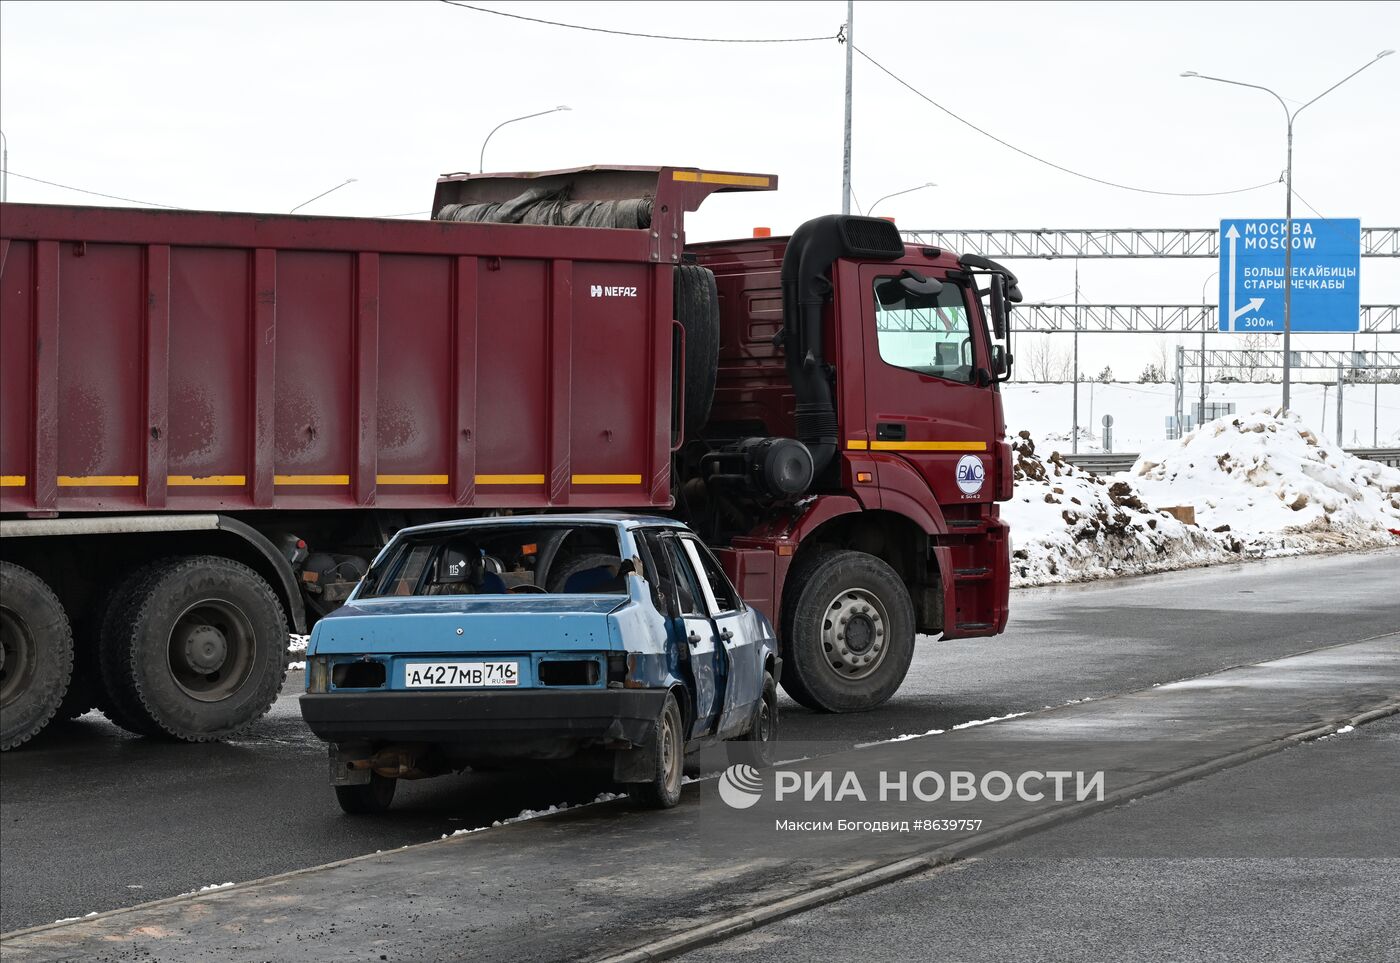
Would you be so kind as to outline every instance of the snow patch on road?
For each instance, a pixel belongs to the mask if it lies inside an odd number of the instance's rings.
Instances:
[[[1144,451],[1130,472],[1105,477],[1073,467],[1057,452],[1041,457],[1029,432],[1023,431],[1013,438],[1015,494],[1001,509],[1012,530],[1012,585],[1025,586],[1155,572],[1263,557],[1400,545],[1400,470],[1356,457],[1308,430],[1296,415],[1258,412],[1245,416],[1228,416],[1205,424],[1178,441],[1163,442]],[[1195,522],[1183,521],[1164,509],[1192,508]]]

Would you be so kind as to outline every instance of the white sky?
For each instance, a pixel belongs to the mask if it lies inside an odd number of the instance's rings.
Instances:
[[[702,44],[633,39],[517,22],[425,0],[388,3],[0,3],[0,115],[13,172],[92,190],[190,208],[284,211],[352,176],[358,181],[305,208],[304,213],[377,216],[427,210],[438,173],[475,168],[483,136],[503,119],[566,103],[574,109],[508,126],[490,142],[488,169],[545,169],[597,163],[688,165],[779,174],[778,193],[716,196],[689,222],[691,240],[747,235],[756,224],[784,233],[809,217],[839,209],[844,48],[833,41],[795,44]],[[1099,177],[1164,190],[1209,192],[1271,181],[1284,166],[1282,110],[1264,93],[1178,77],[1187,68],[1265,85],[1301,104],[1400,39],[1400,3],[895,3],[856,0],[856,45],[938,101],[1032,153]],[[906,227],[1208,227],[1223,217],[1282,216],[1282,186],[1227,198],[1156,197],[1103,187],[1036,164],[952,121],[856,57],[853,185],[861,203],[930,180],[941,186],[888,200],[878,210]],[[1296,125],[1295,189],[1322,213],[1380,227],[1400,224],[1400,54],[1380,62],[1302,114]],[[734,37],[833,35],[845,17],[844,0],[773,3],[516,3],[481,0],[481,5],[551,19],[629,30]],[[1085,302],[1194,303],[1214,262],[1081,262]],[[1111,362],[1120,377],[1135,375],[1155,350],[1153,336],[1086,336],[1081,367],[1092,373]],[[1028,301],[1067,300],[1074,287],[1070,263],[1017,262]],[[1390,259],[1363,259],[1362,303],[1400,302],[1400,266]],[[10,201],[116,204],[12,177]],[[1298,348],[1350,345],[1350,338],[1303,335]]]

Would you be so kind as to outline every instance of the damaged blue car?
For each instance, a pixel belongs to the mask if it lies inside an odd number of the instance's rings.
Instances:
[[[400,530],[382,551],[345,605],[316,624],[307,651],[307,687],[300,708],[313,733],[329,744],[330,779],[342,808],[349,813],[381,812],[390,806],[398,780],[529,761],[573,758],[606,766],[636,800],[652,807],[670,807],[679,801],[686,754],[728,740],[752,764],[765,764],[777,734],[777,685],[781,664],[772,624],[740,598],[713,555],[686,526],[665,518],[587,514],[523,516],[437,523]]]

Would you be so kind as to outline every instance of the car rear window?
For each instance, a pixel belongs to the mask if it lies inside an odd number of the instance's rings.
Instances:
[[[481,526],[424,533],[403,538],[366,576],[357,597],[529,594],[626,594],[626,587],[617,529],[609,525],[515,525]]]

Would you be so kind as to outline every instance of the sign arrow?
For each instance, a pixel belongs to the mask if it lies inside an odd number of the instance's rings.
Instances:
[[[1230,318],[1231,328],[1233,331],[1235,318],[1259,309],[1264,305],[1264,298],[1253,298],[1246,305],[1232,311]]]
[[[1235,332],[1235,319],[1243,312],[1236,309],[1236,243],[1240,235],[1236,226],[1232,223],[1226,235],[1228,242],[1228,298],[1229,302],[1228,307],[1229,312],[1228,331]]]

